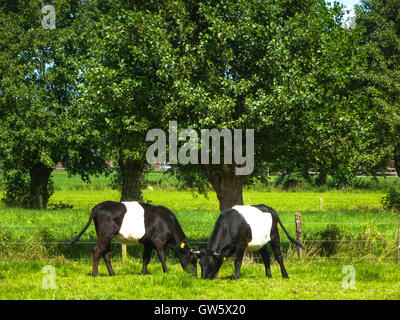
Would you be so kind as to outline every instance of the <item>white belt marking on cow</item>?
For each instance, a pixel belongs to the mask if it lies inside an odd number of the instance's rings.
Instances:
[[[138,240],[143,237],[145,233],[144,214],[144,208],[137,202],[120,202],[126,206],[127,211],[124,216],[119,233],[114,237],[118,241],[125,244],[139,244]]]
[[[271,213],[262,211],[252,206],[243,206],[237,205],[232,208],[237,211],[244,217],[246,221],[249,225],[251,229],[252,235],[252,240],[248,244],[246,250],[251,251],[258,250],[271,240],[270,236],[272,225],[272,217]]]

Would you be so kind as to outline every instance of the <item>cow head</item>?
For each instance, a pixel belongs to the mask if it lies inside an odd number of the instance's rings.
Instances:
[[[220,268],[223,262],[224,258],[222,254],[209,249],[201,249],[199,255],[200,261],[199,261],[201,269],[201,278],[204,279],[215,279],[217,276]]]
[[[190,247],[188,243],[186,242],[182,242],[178,249],[179,260],[183,269],[188,272],[192,272],[196,277],[197,275],[197,260],[198,262],[197,254],[199,253],[198,249],[194,247]]]

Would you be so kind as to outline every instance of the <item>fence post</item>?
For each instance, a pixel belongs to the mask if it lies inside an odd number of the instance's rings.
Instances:
[[[296,232],[296,237],[297,239],[301,244],[302,240],[302,227],[301,218],[301,214],[300,212],[296,212],[295,214]],[[302,254],[302,250],[298,245],[297,250],[298,258],[300,259]]]
[[[319,210],[322,211],[322,208],[323,200],[324,199],[320,198],[319,203]]]
[[[127,255],[127,246],[126,244],[122,244],[122,257],[123,261],[126,261]]]
[[[42,209],[43,209],[43,195],[41,194],[39,194],[39,208]]]
[[[400,263],[400,214],[399,216],[398,231],[397,247],[397,262]]]

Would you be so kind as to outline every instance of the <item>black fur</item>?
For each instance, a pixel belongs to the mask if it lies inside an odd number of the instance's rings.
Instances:
[[[170,249],[174,250],[177,254],[182,267],[185,271],[191,264],[193,273],[197,276],[197,259],[194,253],[195,250],[191,248],[185,235],[174,214],[166,208],[162,206],[156,206],[140,203],[144,210],[145,235],[138,241],[144,245],[142,275],[147,274],[147,266],[150,261],[152,250],[155,249],[162,266],[164,273],[169,272],[166,263],[166,251]],[[82,231],[67,245],[66,250],[73,245],[82,235],[90,225],[93,220],[98,238],[98,242],[93,251],[93,257],[92,276],[97,276],[99,262],[102,256],[105,262],[110,276],[115,275],[110,261],[111,255],[111,240],[119,233],[126,210],[125,205],[119,202],[107,201],[98,204],[93,208],[88,222]]]
[[[240,270],[245,250],[252,238],[251,229],[242,215],[236,210],[231,208],[223,211],[218,218],[216,222],[211,236],[208,242],[207,248],[201,250],[199,255],[201,268],[201,277],[204,279],[215,279],[223,262],[224,258],[235,255],[235,279],[240,278]],[[252,206],[264,212],[270,212],[272,216],[272,225],[270,237],[271,241],[269,242],[275,257],[280,266],[283,278],[289,278],[283,263],[283,257],[280,246],[280,240],[278,226],[278,222],[290,241],[302,247],[301,243],[291,237],[284,227],[275,210],[265,205],[260,204]],[[270,264],[270,257],[265,244],[259,251],[262,257],[265,267],[267,277],[271,277]]]

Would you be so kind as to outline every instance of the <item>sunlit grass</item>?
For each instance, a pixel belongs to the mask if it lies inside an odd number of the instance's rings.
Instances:
[[[103,261],[100,265],[100,275],[97,279],[90,278],[92,249],[97,239],[93,223],[76,245],[68,253],[61,250],[85,225],[93,205],[106,200],[120,201],[120,193],[110,188],[110,177],[93,178],[91,185],[83,184],[79,177],[67,178],[66,172],[55,172],[54,177],[56,189],[49,202],[70,205],[73,209],[45,210],[34,210],[0,207],[0,229],[11,233],[14,241],[24,243],[41,227],[48,229],[60,243],[60,254],[52,259],[33,260],[28,253],[22,258],[0,259],[0,299],[216,299],[400,299],[400,274],[393,257],[387,260],[370,257],[353,257],[311,258],[297,260],[293,250],[288,253],[286,236],[280,231],[285,253],[285,263],[290,279],[283,281],[278,265],[274,262],[272,266],[273,279],[265,279],[264,264],[246,261],[242,267],[241,280],[233,281],[233,262],[229,259],[223,266],[216,281],[204,281],[184,273],[172,254],[168,256],[167,262],[170,272],[164,275],[155,253],[149,267],[150,275],[140,277],[142,246],[128,246],[129,257],[125,263],[121,259],[121,245],[114,241],[112,247],[112,263],[118,276],[109,278]],[[365,224],[375,225],[391,241],[397,239],[398,214],[382,210],[380,202],[384,192],[346,192],[334,190],[323,192],[293,192],[254,190],[245,188],[244,193],[244,204],[266,204],[276,209],[289,234],[295,236],[294,212],[302,212],[303,234],[314,234],[325,229],[328,224],[337,224],[342,231],[357,235]],[[204,246],[210,235],[219,213],[218,201],[214,192],[209,192],[207,199],[202,196],[193,197],[191,192],[160,187],[162,183],[143,191],[145,201],[165,206],[174,212],[191,243]],[[56,268],[56,290],[44,290],[41,286],[43,277],[42,268],[47,264]],[[342,288],[342,266],[352,264],[356,271],[356,290]],[[160,174],[153,174],[148,178],[155,183],[160,181]],[[322,197],[322,211],[318,206]]]
[[[0,299],[191,299],[209,299],[213,300],[224,299],[342,299],[400,299],[400,274],[395,263],[352,262],[355,269],[356,289],[344,289],[341,284],[346,274],[342,273],[343,266],[348,264],[348,261],[333,261],[326,259],[320,259],[309,263],[293,260],[286,261],[286,266],[290,279],[282,279],[278,265],[272,264],[272,279],[266,279],[263,265],[245,262],[242,267],[240,280],[232,280],[234,266],[232,261],[225,262],[216,280],[201,280],[183,272],[179,264],[168,263],[169,273],[163,274],[159,262],[154,260],[149,266],[150,275],[140,277],[141,262],[137,259],[129,259],[124,263],[120,260],[113,261],[113,265],[117,275],[109,278],[104,264],[100,264],[100,272],[97,278],[90,277],[91,266],[90,262],[38,261],[0,261]],[[47,275],[41,272],[44,265],[51,265],[55,267],[56,290],[42,289],[42,280]]]

